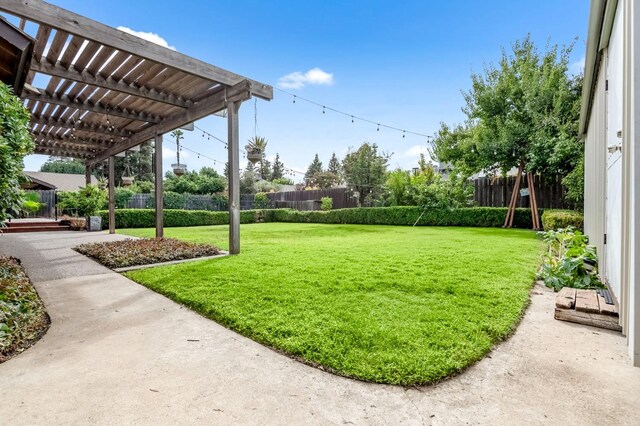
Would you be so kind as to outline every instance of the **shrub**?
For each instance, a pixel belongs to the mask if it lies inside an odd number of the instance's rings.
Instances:
[[[76,191],[72,191],[62,192],[58,194],[58,202],[57,206],[62,210],[63,214],[79,217],[84,217],[96,215],[98,211],[106,206],[107,194],[105,190],[93,185],[89,185]]]
[[[13,95],[10,86],[0,82],[0,224],[7,217],[19,213],[21,205],[21,194],[19,181],[23,176],[22,170],[24,156],[31,153],[35,148],[29,130],[29,121],[30,115],[20,99]]]
[[[265,209],[270,207],[271,203],[271,201],[267,194],[263,192],[259,192],[254,195],[254,205],[256,209]]]
[[[4,256],[0,256],[0,362],[4,361],[14,354],[26,348],[41,336],[48,326],[48,318],[43,304],[24,270],[17,259]]]
[[[133,196],[135,192],[130,189],[122,187],[116,187],[114,196],[115,200],[115,204],[116,208],[127,208],[130,200]]]
[[[28,192],[24,193],[22,205],[21,207],[22,211],[28,215],[37,213],[44,205],[44,204],[40,202],[40,197],[38,193],[34,192]]]
[[[328,211],[332,209],[333,199],[330,197],[322,197],[321,200],[321,210],[326,211]]]
[[[208,225],[224,225],[229,223],[229,214],[225,211],[181,210],[175,209],[166,209],[164,212],[164,226],[171,227],[203,226]],[[155,210],[151,209],[118,209],[115,211],[116,223],[116,228],[143,228],[155,226]],[[241,211],[240,217],[241,223],[255,223],[258,219],[258,211],[252,210]],[[108,211],[100,211],[99,213],[102,217],[103,228],[108,228]]]
[[[556,229],[566,228],[571,226],[577,229],[582,230],[584,227],[584,218],[581,212],[569,210],[545,210],[541,217],[543,228],[545,231],[558,230]]]
[[[169,191],[165,191],[163,195],[163,205],[165,209],[180,209],[184,208],[185,202],[185,198],[184,194]]]
[[[557,291],[564,287],[568,287],[584,289],[589,288],[605,288],[597,276],[597,263],[598,259],[595,247],[588,245],[588,237],[572,227],[556,230],[551,230],[541,234],[548,245],[548,250],[543,259],[543,264],[538,277],[544,280],[546,286],[553,288]],[[586,265],[593,266],[592,270],[587,269]]]
[[[380,207],[341,209],[326,211],[299,211],[287,209],[280,209],[274,210],[272,215],[266,214],[265,221],[346,224],[403,225],[410,226],[416,224],[422,226],[457,226],[480,227],[501,227],[504,223],[508,208],[493,208],[487,207],[448,209],[424,209],[412,206],[400,206],[396,207]],[[515,210],[514,227],[521,228],[532,228],[530,209],[519,208]]]
[[[382,207],[339,209],[327,211],[298,211],[290,209],[246,210],[240,213],[241,223],[274,222],[349,224],[398,225],[411,226],[417,221],[418,226],[502,227],[508,208],[494,208],[486,207],[451,209],[426,209],[410,206]],[[229,224],[229,216],[227,211],[172,210],[168,209],[164,211],[164,226],[171,227],[220,225]],[[115,211],[117,228],[142,228],[155,226],[155,211],[151,209],[119,209]],[[517,208],[514,219],[514,228],[532,228],[530,209]],[[101,211],[103,227],[108,227],[108,211]]]
[[[101,243],[90,243],[81,245],[74,248],[78,252],[95,259],[100,263],[111,268],[119,268],[131,266],[142,265],[214,255],[220,254],[219,249],[211,245],[190,243],[172,239],[130,239]]]

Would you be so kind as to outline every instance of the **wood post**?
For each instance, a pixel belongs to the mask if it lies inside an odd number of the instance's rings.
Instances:
[[[228,133],[228,153],[229,175],[229,254],[240,254],[240,190],[239,159],[239,130],[238,113],[241,102],[232,102],[227,103]]]
[[[91,183],[91,172],[92,170],[90,166],[89,165],[85,165],[85,185],[90,185]]]
[[[115,234],[115,156],[110,156],[108,160],[108,203],[109,215],[109,234]]]
[[[515,210],[521,182],[522,173],[524,169],[524,162],[521,160],[518,170],[516,178],[507,213],[503,227],[512,227],[514,219],[515,214]]]
[[[154,147],[154,169],[155,191],[155,232],[156,238],[163,238],[164,234],[163,223],[163,181],[162,150],[163,136],[159,134],[155,136]]]
[[[539,216],[538,212],[534,177],[532,173],[527,173],[528,183],[529,188],[530,206],[531,210],[533,230],[537,230],[541,229]]]

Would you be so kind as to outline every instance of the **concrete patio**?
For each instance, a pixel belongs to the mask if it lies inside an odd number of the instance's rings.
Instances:
[[[21,258],[45,303],[52,320],[51,328],[38,344],[0,366],[0,423],[23,424],[356,424],[640,424],[640,369],[630,366],[623,335],[616,333],[553,320],[553,293],[540,285],[533,288],[530,307],[515,334],[480,362],[458,376],[434,386],[407,389],[399,387],[370,384],[339,377],[302,364],[251,341],[75,253],[70,248],[83,242],[115,240],[124,236],[78,232],[0,235],[0,252]]]

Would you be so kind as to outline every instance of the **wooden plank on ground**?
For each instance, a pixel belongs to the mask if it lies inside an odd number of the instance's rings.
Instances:
[[[558,320],[566,321],[601,328],[622,332],[622,328],[618,323],[618,319],[617,317],[594,314],[568,309],[562,309],[556,308],[555,311],[554,318]]]
[[[603,315],[618,316],[618,312],[617,308],[615,304],[607,304],[605,298],[597,293],[597,296],[599,304],[599,312]]]
[[[572,309],[575,305],[576,289],[567,287],[563,287],[558,293],[556,297],[556,307],[564,309]]]
[[[600,313],[596,290],[588,290],[578,289],[576,292],[576,298],[575,307],[576,311],[584,312],[589,313]]]

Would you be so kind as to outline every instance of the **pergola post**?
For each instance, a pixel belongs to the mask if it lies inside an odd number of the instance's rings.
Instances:
[[[228,135],[228,153],[229,175],[229,254],[240,254],[240,190],[239,157],[239,130],[238,113],[241,101],[234,102],[232,101],[227,103]]]
[[[108,190],[109,230],[109,234],[115,234],[115,156],[110,156],[108,160]]]
[[[90,166],[89,165],[85,165],[85,183],[86,185],[90,185],[91,183],[91,172],[92,170]]]
[[[155,136],[154,147],[154,169],[155,191],[155,231],[156,238],[163,238],[164,233],[163,226],[163,181],[162,158],[162,149],[163,137],[160,133]]]

